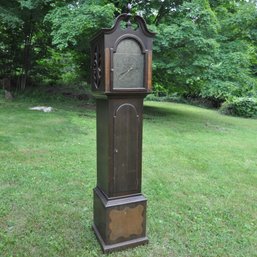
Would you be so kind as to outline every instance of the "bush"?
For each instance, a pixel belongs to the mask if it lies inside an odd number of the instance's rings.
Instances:
[[[164,96],[160,96],[160,97],[153,94],[149,94],[145,99],[147,101],[165,102],[169,102],[182,103],[186,103],[186,100],[183,98],[179,96],[175,95],[168,96],[170,95]]]
[[[246,117],[257,117],[257,98],[243,97],[237,97],[239,98],[235,98],[230,101],[223,103],[220,109],[220,111],[222,114],[235,116]]]
[[[167,95],[168,93],[167,89],[162,85],[158,83],[155,83],[153,87],[153,95],[155,95],[157,97],[162,97]]]

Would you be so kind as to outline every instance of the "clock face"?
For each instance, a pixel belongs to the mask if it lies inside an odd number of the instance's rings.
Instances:
[[[123,39],[119,44],[116,51],[113,56],[113,89],[134,88],[144,88],[144,55],[141,50],[140,46],[135,40],[131,39]]]

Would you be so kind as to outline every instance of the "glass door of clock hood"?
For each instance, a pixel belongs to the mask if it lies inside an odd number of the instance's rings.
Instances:
[[[129,38],[123,40],[118,44],[116,52],[113,55],[113,88],[115,89],[144,88],[144,54],[143,54],[140,46],[136,40]]]

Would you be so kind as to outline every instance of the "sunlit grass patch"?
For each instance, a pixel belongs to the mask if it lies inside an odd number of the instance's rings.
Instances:
[[[223,116],[214,111],[182,104],[147,102],[145,106],[143,144],[143,192],[148,199],[147,220],[147,234],[150,240],[149,245],[111,254],[110,256],[217,256],[255,256],[257,247],[257,204],[257,121]],[[0,256],[101,256],[100,247],[91,229],[92,221],[92,190],[96,183],[96,153],[95,110],[79,107],[74,103],[68,106],[63,103],[57,103],[52,113],[45,113],[29,110],[30,103],[21,101],[11,102],[0,100],[0,252]]]

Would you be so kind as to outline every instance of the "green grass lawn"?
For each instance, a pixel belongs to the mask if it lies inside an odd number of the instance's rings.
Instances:
[[[148,198],[147,221],[147,234],[150,241],[149,245],[110,254],[117,257],[184,256],[257,256],[257,120],[246,119],[223,116],[214,111],[186,105],[169,103],[145,102],[143,149],[143,193]],[[1,98],[0,103],[0,256],[102,256],[100,247],[91,229],[92,221],[92,190],[96,183],[95,111],[84,106],[79,107],[77,103],[44,103],[55,107],[55,112],[47,113],[27,110],[36,104],[22,101],[7,102]]]

